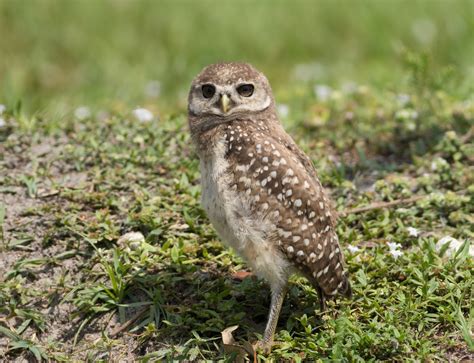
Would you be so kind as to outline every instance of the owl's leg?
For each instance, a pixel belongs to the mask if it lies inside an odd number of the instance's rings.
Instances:
[[[272,286],[271,297],[271,302],[268,320],[266,326],[263,338],[263,340],[258,343],[258,347],[263,349],[267,353],[269,353],[273,344],[273,339],[282,306],[287,290],[287,283],[276,286]]]

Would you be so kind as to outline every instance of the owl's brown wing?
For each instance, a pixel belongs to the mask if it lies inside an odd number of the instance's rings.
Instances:
[[[324,295],[334,295],[338,293],[345,295],[350,294],[350,286],[344,270],[344,263],[335,228],[331,207],[323,189],[315,173],[308,172],[299,155],[288,148],[284,142],[266,133],[256,132],[249,138],[236,136],[228,136],[229,149],[228,156],[234,174],[232,186],[247,194],[259,213],[264,213],[275,225],[275,241],[286,256],[305,275],[324,291]]]
[[[324,189],[320,183],[319,179],[318,174],[310,158],[301,150],[290,136],[286,133],[282,127],[280,127],[281,133],[282,144],[289,150],[291,154],[294,154],[305,169],[308,174],[312,179],[316,181],[323,194],[326,199],[326,213],[330,213],[330,222],[335,228],[337,221],[337,214],[335,211],[331,200],[326,198]]]

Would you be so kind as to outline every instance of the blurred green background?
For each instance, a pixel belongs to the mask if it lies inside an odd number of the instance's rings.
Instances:
[[[12,106],[21,100],[25,109],[34,113],[49,111],[64,113],[82,104],[95,107],[118,103],[134,106],[153,103],[169,109],[184,107],[187,88],[192,78],[201,68],[209,63],[226,60],[251,62],[267,74],[277,93],[284,99],[286,90],[296,83],[327,84],[336,87],[352,82],[386,88],[399,87],[407,76],[402,61],[406,50],[429,54],[435,70],[450,64],[468,89],[474,80],[474,1],[465,0],[453,1],[359,1],[304,1],[251,0],[241,1],[79,0],[0,0],[0,102]]]

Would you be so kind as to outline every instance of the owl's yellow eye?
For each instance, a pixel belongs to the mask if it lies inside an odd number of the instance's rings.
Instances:
[[[245,97],[249,97],[253,94],[254,90],[254,86],[251,84],[243,84],[237,87],[237,89],[238,93],[242,96]]]
[[[202,86],[202,93],[204,98],[210,98],[214,96],[216,90],[214,86],[209,84],[206,84]]]

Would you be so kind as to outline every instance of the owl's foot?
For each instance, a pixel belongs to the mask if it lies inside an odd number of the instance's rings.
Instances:
[[[254,344],[254,346],[255,350],[259,350],[263,351],[264,354],[268,354],[271,352],[272,348],[276,343],[273,340],[269,341],[261,340]]]

